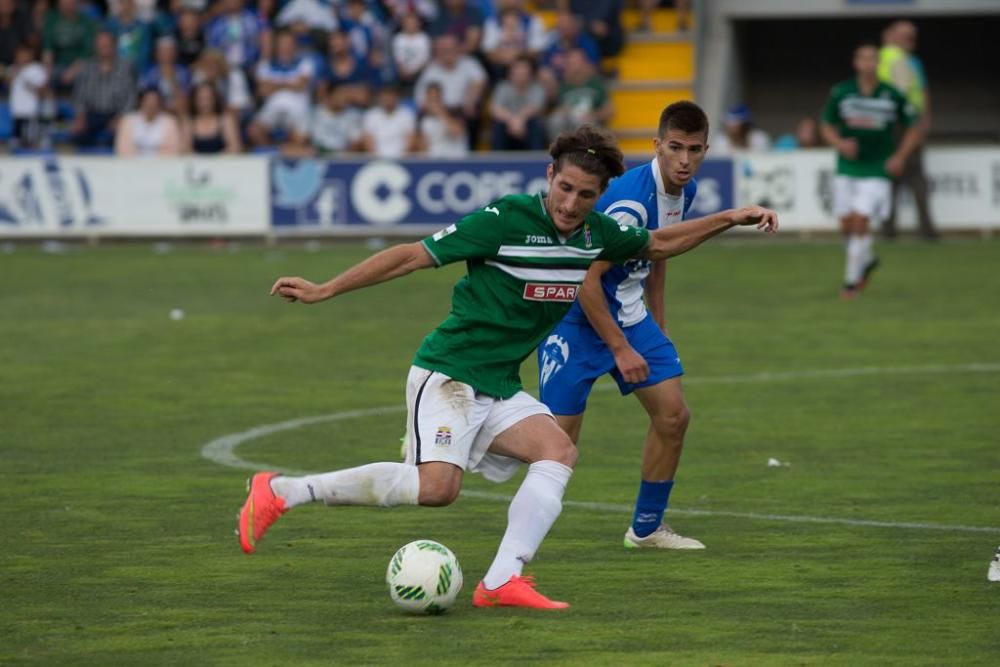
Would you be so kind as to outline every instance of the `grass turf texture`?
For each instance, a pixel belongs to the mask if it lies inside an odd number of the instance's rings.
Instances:
[[[302,508],[281,519],[252,558],[242,554],[232,533],[246,473],[201,459],[200,446],[221,435],[302,416],[401,404],[406,371],[420,339],[443,318],[460,266],[424,272],[317,306],[289,305],[266,296],[273,278],[287,273],[324,278],[369,254],[359,245],[321,250],[243,248],[234,254],[195,246],[156,256],[147,245],[80,249],[55,257],[23,245],[0,259],[0,518],[0,664],[505,664],[531,660],[554,664],[994,664],[1000,649],[1000,587],[984,577],[1000,533],[881,528],[674,514],[673,526],[709,545],[703,553],[628,552],[620,546],[635,491],[646,419],[635,399],[595,391],[584,428],[581,460],[566,499],[621,505],[620,513],[567,506],[531,567],[543,592],[574,604],[567,613],[472,609],[470,597],[505,529],[506,505],[468,496],[446,509]],[[847,304],[836,299],[843,252],[838,244],[715,242],[670,264],[667,318],[688,372],[687,395],[694,417],[672,505],[679,508],[1000,527],[998,372],[924,372],[750,382],[708,381],[712,377],[855,367],[919,367],[999,361],[998,242],[885,245],[882,266],[863,298]],[[397,457],[404,413],[313,425],[245,442],[236,453],[246,459],[315,472]],[[457,552],[467,583],[455,607],[443,617],[411,617],[392,606],[383,581],[388,560],[399,546],[418,537],[439,540]],[[495,486],[469,475],[466,488],[513,495],[518,482]],[[173,307],[187,311],[182,322],[167,318]],[[522,373],[533,389],[534,361]],[[768,469],[769,456],[792,464]]]

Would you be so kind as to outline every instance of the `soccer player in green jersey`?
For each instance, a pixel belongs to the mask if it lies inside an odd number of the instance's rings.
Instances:
[[[919,145],[922,136],[916,122],[916,112],[897,89],[878,80],[878,46],[865,44],[856,48],[853,61],[856,77],[834,86],[822,114],[821,133],[826,142],[837,150],[838,158],[833,190],[833,207],[846,239],[846,258],[842,299],[854,299],[865,286],[878,263],[874,250],[870,227],[886,219],[890,212],[892,188],[890,177],[901,174],[907,158]],[[900,125],[907,129],[897,146],[896,134]]]
[[[323,474],[292,477],[261,471],[250,480],[248,497],[240,513],[238,533],[242,550],[251,554],[267,529],[289,508],[318,500],[330,505],[448,505],[457,498],[466,469],[497,482],[508,480],[523,462],[530,467],[509,507],[507,528],[492,566],[474,591],[473,605],[560,609],[569,605],[551,600],[535,590],[531,577],[521,577],[523,565],[530,561],[561,511],[563,493],[577,459],[577,450],[545,406],[522,390],[518,368],[572,305],[590,262],[644,257],[655,260],[681,254],[734,225],[755,225],[766,232],[778,229],[776,213],[757,206],[724,212],[651,231],[622,224],[592,209],[611,178],[624,172],[623,156],[610,135],[591,125],[559,136],[550,148],[552,163],[547,167],[548,194],[506,196],[422,241],[389,247],[320,285],[298,277],[279,277],[270,292],[292,301],[314,303],[427,268],[465,260],[468,272],[454,288],[451,314],[423,341],[408,375],[406,456],[405,463],[381,462]]]

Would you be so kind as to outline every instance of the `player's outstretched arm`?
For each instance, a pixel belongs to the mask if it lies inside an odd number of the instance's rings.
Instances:
[[[348,292],[373,285],[406,275],[416,270],[435,266],[434,261],[421,242],[394,246],[369,257],[328,281],[320,285],[299,277],[281,277],[272,286],[270,294],[280,296],[291,302],[314,303]]]
[[[650,234],[650,243],[644,256],[650,259],[659,260],[682,254],[692,249],[712,237],[735,226],[744,226],[755,225],[758,229],[769,233],[776,232],[778,228],[777,212],[758,206],[750,206],[737,209],[732,209],[689,221],[677,223],[659,228]]]
[[[616,365],[626,381],[632,383],[643,382],[648,376],[649,370],[646,360],[632,348],[616,320],[611,314],[601,283],[602,276],[615,265],[609,261],[595,261],[588,270],[579,294],[578,300],[591,326],[613,354]]]

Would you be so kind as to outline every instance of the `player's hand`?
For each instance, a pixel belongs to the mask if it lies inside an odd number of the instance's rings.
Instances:
[[[732,214],[732,221],[737,225],[744,226],[755,225],[757,229],[769,233],[773,233],[777,231],[779,226],[777,212],[760,206],[755,205],[734,210]]]
[[[294,302],[299,301],[306,304],[315,303],[322,300],[326,297],[321,287],[312,282],[299,277],[282,277],[277,280],[272,287],[270,293],[273,296],[278,295],[290,302]]]
[[[852,138],[848,138],[846,139],[842,139],[837,146],[838,152],[844,157],[848,159],[855,159],[858,154],[858,144],[856,139]]]
[[[885,163],[886,172],[895,177],[898,177],[902,175],[904,168],[905,162],[899,155],[892,155]]]
[[[624,349],[614,353],[615,361],[616,365],[626,382],[633,384],[644,382],[649,377],[649,369],[645,359],[630,346],[626,346]]]

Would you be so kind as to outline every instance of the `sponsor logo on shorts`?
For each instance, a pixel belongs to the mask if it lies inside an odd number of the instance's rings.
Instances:
[[[529,283],[528,283],[526,282],[523,293],[524,300],[541,301],[568,302],[575,301],[580,286],[576,284]]]
[[[435,438],[435,445],[442,446],[448,446],[451,444],[452,436],[452,431],[450,427],[444,426],[440,426],[437,430]]]

